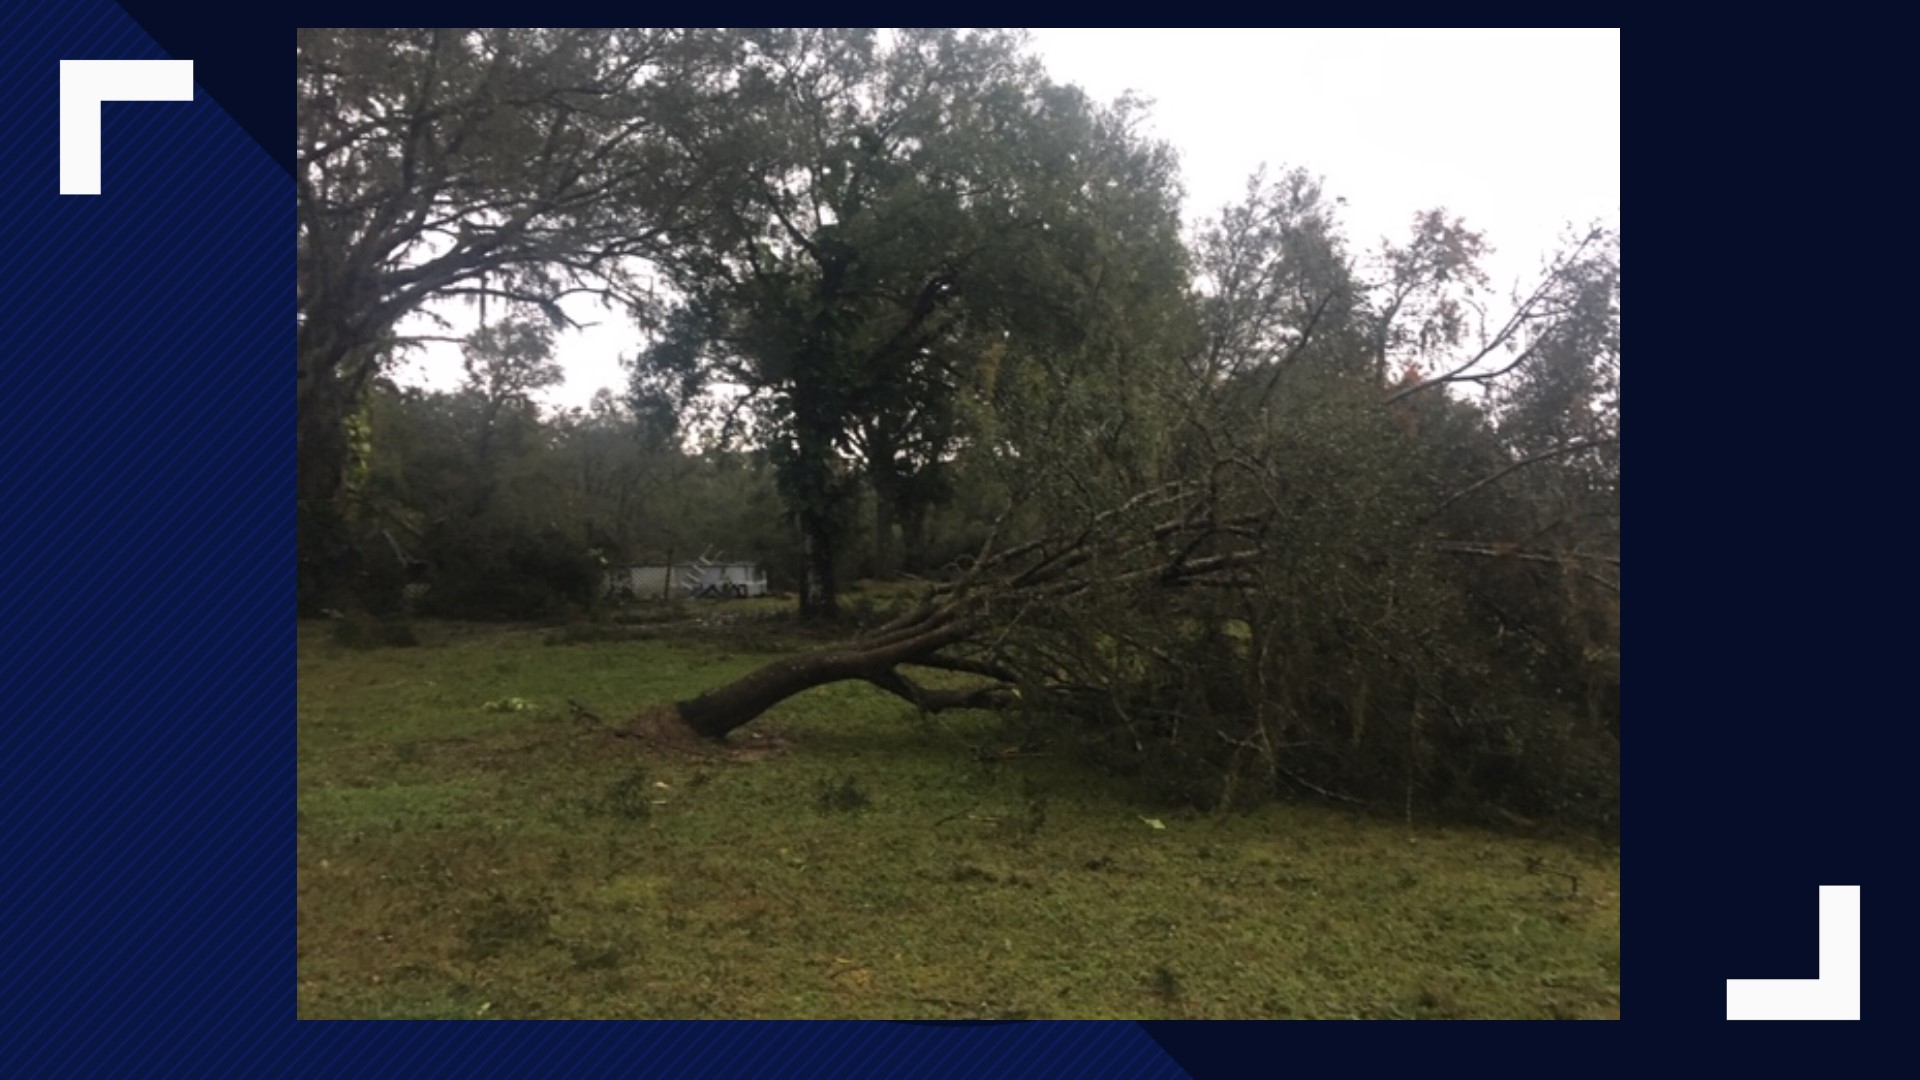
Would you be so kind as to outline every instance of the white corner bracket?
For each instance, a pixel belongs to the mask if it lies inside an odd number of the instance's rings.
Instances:
[[[1727,1020],[1859,1020],[1861,1016],[1861,886],[1821,886],[1819,892],[1819,978],[1810,980],[1728,980]]]
[[[101,191],[101,103],[107,101],[191,101],[194,93],[192,62],[183,60],[60,60],[60,194],[65,195],[98,195]]]

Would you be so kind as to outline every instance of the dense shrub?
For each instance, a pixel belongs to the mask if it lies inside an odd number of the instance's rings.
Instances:
[[[440,616],[474,619],[535,620],[561,618],[594,605],[604,572],[598,560],[576,543],[555,531],[527,534],[501,529],[460,532],[444,527],[429,535],[432,587],[423,600],[422,610]]]

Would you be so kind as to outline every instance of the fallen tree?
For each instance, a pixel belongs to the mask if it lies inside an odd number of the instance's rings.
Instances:
[[[983,546],[884,625],[852,640],[782,659],[669,708],[692,733],[719,740],[794,695],[833,682],[862,680],[927,713],[966,708],[1015,709],[1075,731],[1109,760],[1137,772],[1176,774],[1185,795],[1214,804],[1259,785],[1287,785],[1342,801],[1465,802],[1547,814],[1580,802],[1580,813],[1607,818],[1618,788],[1618,394],[1596,405],[1595,356],[1617,363],[1612,307],[1588,302],[1617,294],[1611,252],[1564,263],[1525,301],[1531,314],[1472,347],[1469,362],[1405,368],[1397,382],[1378,381],[1375,355],[1336,348],[1314,357],[1330,295],[1300,303],[1287,344],[1239,367],[1209,354],[1205,378],[1165,377],[1154,414],[1102,415],[1100,396],[1060,387],[1082,412],[1056,410],[1045,432],[1007,460],[1023,479]],[[1504,345],[1519,358],[1497,371],[1518,386],[1503,412],[1440,391],[1476,376],[1473,364]],[[1116,462],[1112,434],[1132,424],[1146,449]]]
[[[1006,651],[986,639],[997,636],[1001,645],[1019,625],[1021,614],[1035,604],[1062,603],[1096,586],[1162,588],[1231,583],[1225,574],[1258,558],[1258,546],[1194,558],[1191,553],[1218,537],[1244,535],[1258,520],[1250,517],[1222,523],[1189,514],[1147,527],[1142,538],[1126,530],[1127,519],[1146,511],[1198,503],[1199,492],[1184,484],[1170,484],[1093,520],[1075,533],[1060,532],[998,551],[990,541],[969,569],[952,582],[932,585],[911,609],[871,634],[848,643],[776,661],[736,681],[674,705],[681,719],[697,733],[717,739],[757,718],[769,708],[802,691],[837,681],[863,680],[900,697],[923,711],[1001,706],[1018,699],[1021,686],[1060,692],[1061,681],[1031,667],[1023,671]],[[1175,540],[1183,544],[1180,555],[1150,560],[1123,573],[1100,580],[1089,572],[1095,563],[1140,553]],[[989,681],[965,688],[937,689],[923,686],[900,669],[912,666],[979,676]]]

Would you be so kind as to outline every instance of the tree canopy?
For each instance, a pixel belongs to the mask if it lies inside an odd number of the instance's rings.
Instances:
[[[637,260],[658,249],[657,226],[710,178],[679,172],[659,141],[660,119],[689,98],[714,92],[728,69],[724,47],[706,35],[670,29],[432,29],[300,29],[297,58],[298,122],[297,429],[303,608],[337,588],[342,567],[341,487],[354,455],[350,430],[371,381],[405,341],[395,330],[402,319],[453,297],[524,309],[562,326],[568,321],[558,302],[584,291],[638,305]]]
[[[1158,288],[1163,305],[1176,302],[1183,287],[1172,155],[1134,135],[1132,106],[1097,107],[1076,89],[1054,85],[1006,32],[772,30],[745,34],[736,95],[727,111],[687,118],[673,137],[684,171],[728,173],[731,182],[711,185],[661,265],[682,298],[666,332],[636,369],[636,404],[665,416],[716,383],[742,395],[733,412],[768,452],[809,553],[801,603],[810,614],[835,610],[835,568],[854,494],[863,480],[874,485],[883,515],[912,518],[942,492],[942,461],[971,435],[966,402],[992,377],[985,369],[1045,348],[1076,348],[1116,306]]]

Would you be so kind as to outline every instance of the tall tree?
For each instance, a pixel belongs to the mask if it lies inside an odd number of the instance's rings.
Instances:
[[[559,300],[576,291],[638,301],[631,267],[658,245],[656,214],[669,216],[707,176],[690,174],[656,145],[660,115],[712,91],[726,64],[711,35],[659,29],[301,29],[297,57],[298,121],[297,484],[301,529],[301,602],[308,607],[336,574],[343,536],[337,496],[352,453],[346,427],[384,359],[403,344],[395,326],[434,300],[463,296],[522,306],[564,324]]]
[[[707,160],[747,164],[729,185],[713,184],[699,223],[663,261],[686,303],[672,330],[643,357],[635,387],[642,412],[663,388],[695,392],[711,380],[744,390],[808,551],[802,609],[828,617],[837,610],[836,567],[862,471],[891,485],[912,451],[967,385],[991,342],[1038,333],[1064,338],[1093,314],[1086,298],[1100,291],[1120,248],[1161,249],[1148,263],[1179,266],[1171,155],[1133,135],[1126,112],[1094,108],[1078,90],[1054,86],[1008,32],[776,30],[744,33],[736,108],[682,124],[674,139],[691,171]],[[1178,290],[1177,272],[1162,279]]]
[[[526,320],[510,320],[478,328],[463,341],[463,366],[466,374],[465,389],[480,399],[483,408],[476,446],[476,457],[483,466],[489,461],[490,442],[495,426],[504,411],[534,408],[532,397],[536,392],[561,384],[565,375],[553,358],[553,337],[549,327]]]
[[[481,403],[474,443],[480,482],[472,514],[483,513],[492,497],[494,484],[494,447],[503,416],[511,412],[530,413],[536,409],[531,395],[561,383],[565,376],[553,358],[552,329],[534,321],[512,320],[482,327],[469,335],[464,342],[465,389]]]

